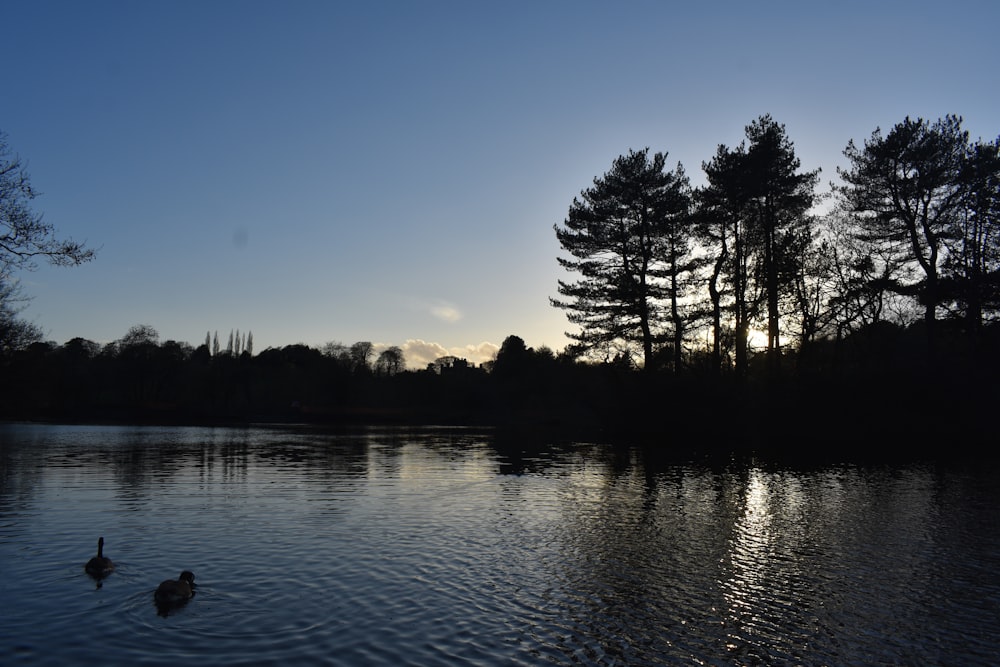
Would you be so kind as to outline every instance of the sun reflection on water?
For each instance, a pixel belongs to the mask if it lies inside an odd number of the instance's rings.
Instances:
[[[774,549],[773,515],[771,492],[764,474],[760,469],[750,469],[734,517],[733,532],[729,542],[728,563],[723,565],[729,572],[728,579],[722,583],[723,596],[728,606],[725,622],[730,626],[727,648],[734,653],[745,651],[747,645],[754,643],[753,637],[759,634],[765,615],[757,602],[764,597],[769,586],[773,585],[769,565]]]

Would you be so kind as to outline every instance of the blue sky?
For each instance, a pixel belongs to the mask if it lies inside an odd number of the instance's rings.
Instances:
[[[823,183],[835,179],[844,146],[905,118],[961,114],[972,137],[995,138],[1000,131],[998,3],[993,0],[938,2],[603,2],[540,0],[529,2],[187,2],[38,2],[3,2],[5,63],[0,99],[0,126],[42,193],[34,207],[62,233],[100,249],[94,262],[78,268],[44,268],[20,277],[32,303],[23,314],[58,344],[78,335],[102,343],[121,337],[133,324],[150,324],[166,339],[200,344],[206,332],[253,331],[255,351],[288,344],[367,341],[404,347],[413,366],[450,352],[479,364],[511,333],[532,345],[563,349],[568,322],[548,301],[562,277],[553,226],[562,222],[574,197],[630,148],[669,152],[669,164],[682,163],[695,185],[718,144],[738,145],[748,122],[767,112],[785,126],[805,169],[823,168]]]

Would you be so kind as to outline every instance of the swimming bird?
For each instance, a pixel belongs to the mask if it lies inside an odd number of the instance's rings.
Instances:
[[[100,537],[98,541],[98,548],[97,555],[89,560],[85,566],[86,572],[92,576],[98,578],[105,577],[113,571],[114,565],[110,558],[104,557],[103,552],[104,538]]]
[[[186,570],[182,572],[177,580],[167,580],[162,582],[157,589],[154,596],[157,603],[161,605],[168,605],[186,601],[192,597],[194,593],[194,576],[192,572]]]

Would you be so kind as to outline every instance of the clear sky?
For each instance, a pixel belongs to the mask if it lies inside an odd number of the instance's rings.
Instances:
[[[695,185],[718,144],[738,145],[747,124],[766,112],[785,125],[805,169],[822,168],[824,184],[835,178],[845,145],[909,117],[961,115],[974,138],[994,139],[1000,131],[1000,3],[995,0],[786,2],[589,2],[584,0],[367,2],[217,0],[144,2],[1,0],[4,62],[0,95],[0,125],[42,194],[33,204],[61,233],[99,248],[96,260],[80,268],[44,268],[20,277],[31,302],[24,314],[58,344],[77,336],[103,343],[119,338],[134,324],[150,324],[166,339],[201,344],[207,332],[252,331],[255,352],[288,344],[367,341],[403,347],[412,366],[449,352],[480,364],[512,333],[534,347],[564,348],[569,322],[548,301],[562,276],[553,225],[563,222],[572,199],[632,148],[669,152],[668,164],[682,163]]]

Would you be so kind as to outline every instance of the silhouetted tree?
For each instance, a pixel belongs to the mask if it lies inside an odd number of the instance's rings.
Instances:
[[[397,346],[390,346],[382,351],[378,356],[375,365],[375,369],[378,374],[389,376],[402,372],[405,368],[405,358],[402,349]]]
[[[722,145],[718,145],[715,158],[701,164],[709,183],[695,192],[697,235],[701,245],[707,249],[710,258],[708,286],[712,337],[711,366],[714,373],[720,373],[722,365],[724,341],[727,330],[724,325],[723,309],[732,309],[737,329],[743,333],[740,346],[745,356],[746,331],[738,325],[749,317],[745,307],[740,308],[745,291],[746,273],[741,236],[742,202],[737,187],[737,181],[727,176],[735,171],[739,155]],[[746,360],[738,351],[737,356],[745,369]],[[728,291],[733,296],[724,304],[724,294]],[[732,289],[725,290],[727,280]],[[733,241],[738,241],[733,248]]]
[[[492,372],[494,376],[499,378],[516,377],[523,374],[528,363],[532,351],[527,347],[523,339],[515,335],[509,335],[504,340],[494,359],[492,366]]]
[[[962,171],[963,209],[954,235],[944,240],[950,249],[944,264],[952,284],[945,297],[955,300],[963,311],[966,328],[978,342],[982,332],[985,314],[995,315],[1000,305],[1000,137],[992,142],[977,141],[967,149]]]
[[[664,282],[664,241],[671,229],[671,219],[687,214],[687,180],[680,166],[674,171],[665,171],[666,153],[657,153],[650,159],[647,148],[617,158],[608,172],[574,200],[562,227],[554,226],[560,244],[574,259],[557,258],[563,268],[580,274],[582,279],[576,282],[558,281],[558,291],[566,300],[550,299],[552,305],[566,310],[569,321],[581,327],[580,331],[566,334],[585,352],[619,350],[630,354],[636,344],[641,350],[645,369],[653,368],[665,300],[670,296],[669,285]]]
[[[89,261],[93,258],[95,252],[77,241],[56,239],[54,226],[43,221],[42,216],[31,210],[30,203],[38,194],[30,184],[30,179],[19,157],[10,153],[5,132],[0,132],[0,273],[6,274],[11,269],[34,269],[38,258],[43,258],[55,265],[70,266]]]
[[[154,346],[158,345],[159,339],[159,334],[155,328],[149,325],[143,324],[131,326],[122,339],[119,339],[119,344],[121,348],[130,347],[134,347],[142,345],[149,345]]]
[[[749,145],[746,155],[746,191],[749,207],[749,237],[756,267],[756,279],[762,288],[766,305],[768,342],[767,351],[770,368],[776,368],[780,352],[780,301],[784,292],[795,283],[796,276],[800,274],[805,253],[812,241],[807,213],[813,204],[819,170],[799,173],[800,161],[795,155],[792,142],[787,138],[784,127],[765,114],[745,129]]]
[[[350,357],[353,367],[354,372],[366,373],[371,371],[371,360],[374,355],[374,346],[371,342],[365,341],[359,341],[351,345],[350,350]]]
[[[781,301],[786,296],[793,297],[796,280],[801,274],[805,252],[812,239],[806,215],[813,203],[818,171],[799,173],[800,163],[782,125],[766,114],[746,127],[746,140],[734,149],[719,145],[715,158],[702,165],[709,184],[698,193],[702,238],[708,241],[715,258],[709,283],[715,342],[713,355],[718,364],[722,331],[720,279],[725,275],[730,287],[736,343],[736,372],[741,377],[747,371],[749,330],[760,302],[765,308],[768,336],[767,351],[771,368],[776,368],[780,351]]]
[[[681,187],[677,193],[673,212],[665,217],[662,244],[663,271],[661,277],[666,281],[666,285],[672,341],[672,369],[674,373],[679,373],[682,367],[684,338],[689,318],[683,311],[683,302],[691,287],[693,274],[700,265],[700,261],[692,255],[692,245],[697,236],[695,226],[695,219],[690,213],[692,198],[689,182],[680,163],[674,172]]]
[[[27,300],[21,293],[19,282],[9,278],[0,271],[0,355],[6,355],[13,351],[23,349],[33,343],[41,341],[43,337],[43,332],[38,326],[21,318],[20,315]]]
[[[963,164],[968,144],[968,133],[962,129],[960,117],[950,115],[933,123],[908,117],[883,136],[877,128],[861,149],[851,140],[844,152],[850,163],[849,168],[837,170],[845,183],[838,190],[848,208],[857,218],[859,238],[883,250],[901,265],[901,270],[887,279],[888,287],[898,293],[917,298],[924,308],[924,318],[929,343],[933,344],[937,308],[942,300],[940,281],[946,241],[955,237],[964,203],[962,183]]]
[[[120,367],[120,376],[127,384],[127,398],[138,405],[154,398],[158,387],[158,381],[156,364],[159,340],[159,334],[153,326],[141,324],[132,326],[121,339],[114,344],[113,353]]]

